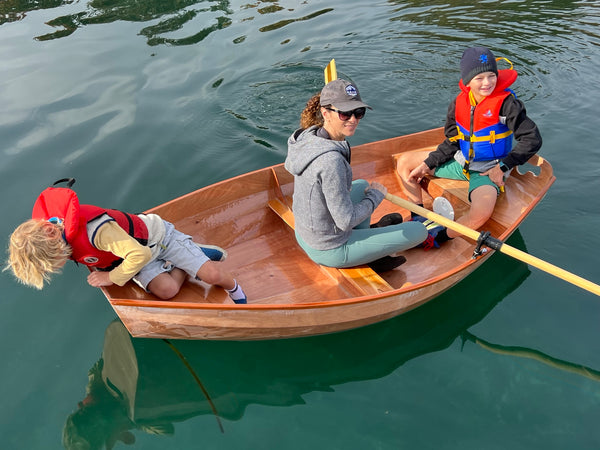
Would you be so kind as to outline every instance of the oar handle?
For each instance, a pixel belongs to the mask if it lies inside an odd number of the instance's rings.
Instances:
[[[542,260],[495,239],[493,248],[507,255],[531,265],[539,269],[564,280],[583,289],[600,296],[600,286],[592,282]],[[477,241],[482,234],[474,230],[459,223],[453,221],[417,205],[402,198],[388,193],[385,197],[387,200],[397,205],[436,222],[439,224]]]
[[[453,221],[422,207],[400,197],[387,193],[385,197],[387,200],[395,204],[436,222],[445,227],[458,232],[476,241],[479,237],[480,233],[459,223]]]

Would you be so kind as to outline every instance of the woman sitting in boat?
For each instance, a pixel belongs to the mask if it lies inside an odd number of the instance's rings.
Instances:
[[[424,152],[406,153],[398,158],[397,170],[405,186],[409,200],[422,206],[422,190],[420,183],[424,176],[432,176],[469,181],[469,197],[471,204],[470,211],[456,221],[473,229],[478,229],[491,217],[499,194],[504,188],[504,181],[514,167],[525,163],[541,148],[542,140],[536,124],[527,116],[525,107],[509,88],[517,78],[517,72],[511,68],[498,71],[495,55],[486,47],[473,47],[465,50],[460,62],[461,78],[459,85],[461,92],[449,105],[445,127],[446,139],[432,153]],[[435,224],[428,224],[436,246],[449,239],[456,237],[458,233]],[[427,223],[427,219],[413,214],[412,219]],[[517,144],[512,148],[513,136]]]
[[[10,237],[8,269],[24,284],[40,289],[50,280],[50,275],[60,271],[68,258],[97,270],[92,271],[87,278],[88,283],[96,288],[115,284],[121,286],[131,279],[148,291],[162,299],[170,299],[178,293],[188,275],[202,280],[206,283],[223,287],[235,303],[246,303],[246,296],[231,274],[219,265],[226,255],[224,250],[216,246],[195,244],[191,237],[176,230],[173,225],[154,214],[141,214],[137,215],[80,203],[74,191],[69,188],[75,180],[69,179],[68,187],[49,187],[41,193],[34,205],[32,218],[18,226]]]
[[[367,264],[377,271],[391,270],[406,261],[404,257],[390,255],[413,247],[423,242],[427,235],[425,226],[417,222],[402,223],[402,215],[395,213],[386,215],[378,223],[370,225],[371,215],[384,198],[388,189],[376,182],[369,183],[361,179],[352,181],[351,150],[346,138],[352,136],[369,106],[362,101],[356,85],[343,79],[337,79],[330,82],[317,94],[310,99],[301,115],[300,127],[288,140],[288,154],[284,166],[294,177],[293,208],[297,241],[312,260],[326,266],[341,268]]]

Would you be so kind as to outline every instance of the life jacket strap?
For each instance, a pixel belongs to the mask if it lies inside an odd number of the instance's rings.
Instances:
[[[457,135],[450,138],[449,139],[450,142],[455,142],[461,140],[468,142],[478,143],[481,142],[489,142],[493,144],[496,140],[505,138],[513,134],[511,130],[501,133],[497,134],[494,130],[490,131],[490,135],[476,136],[470,136],[463,133],[457,125]]]

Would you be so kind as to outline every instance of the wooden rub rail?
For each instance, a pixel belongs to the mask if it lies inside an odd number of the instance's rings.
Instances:
[[[363,295],[372,295],[390,291],[394,289],[378,274],[366,265],[350,268],[340,269],[323,266],[321,268],[336,280],[342,279],[346,281],[355,289]],[[269,207],[294,230],[295,224],[293,213],[289,206],[285,203],[283,199],[276,198],[268,202]]]

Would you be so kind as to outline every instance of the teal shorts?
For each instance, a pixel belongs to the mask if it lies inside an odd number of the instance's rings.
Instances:
[[[435,169],[434,175],[440,178],[444,178],[469,181],[469,200],[472,191],[480,186],[489,185],[493,186],[499,194],[500,190],[499,188],[487,175],[482,176],[480,172],[469,171],[469,178],[467,178],[463,172],[463,168],[461,164],[453,159]]]

